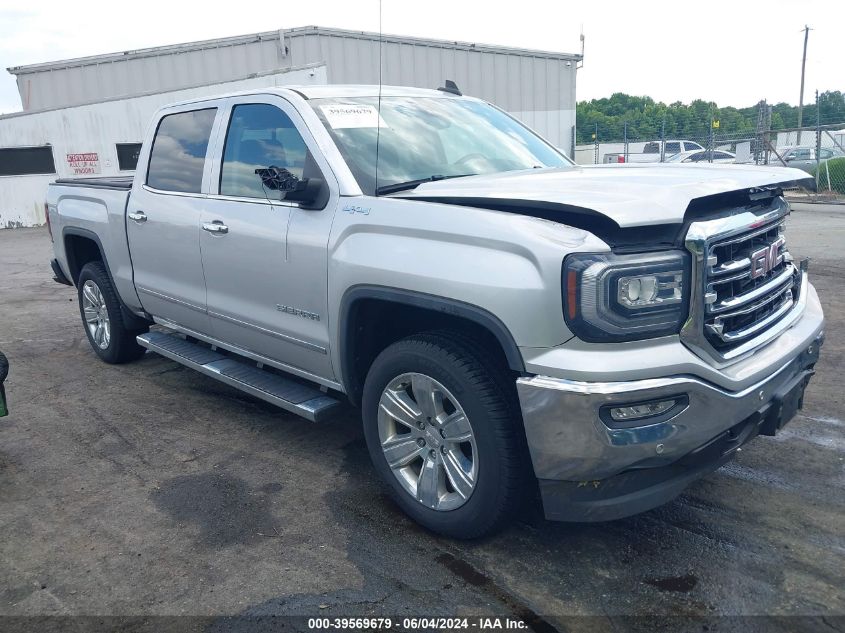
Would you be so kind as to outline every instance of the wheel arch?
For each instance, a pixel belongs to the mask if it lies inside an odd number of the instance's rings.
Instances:
[[[100,238],[96,233],[87,229],[76,227],[65,227],[62,232],[62,237],[71,281],[77,286],[82,268],[91,261],[102,261],[112,282],[111,273]]]
[[[103,265],[112,287],[116,289],[116,284],[101,241],[98,235],[93,231],[78,227],[65,227],[62,232],[62,239],[65,249],[65,255],[70,275],[71,282],[78,288],[79,277],[84,266],[92,261],[100,261]],[[149,325],[150,321],[135,314],[126,306],[117,290],[116,292],[124,321],[130,327],[142,328]]]
[[[523,358],[509,330],[499,318],[481,307],[461,301],[409,290],[382,286],[360,285],[348,289],[341,298],[338,338],[341,379],[350,400],[355,406],[359,406],[366,372],[379,352],[400,338],[425,331],[452,327],[485,337],[498,348],[503,360],[512,371],[523,374],[525,370]],[[375,313],[376,319],[366,320]]]

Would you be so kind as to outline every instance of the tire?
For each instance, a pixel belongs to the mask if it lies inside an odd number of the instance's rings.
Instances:
[[[392,344],[375,359],[365,381],[362,404],[365,439],[375,468],[404,512],[427,529],[449,537],[464,539],[477,538],[499,530],[518,513],[529,478],[528,458],[514,384],[505,367],[473,340],[452,332],[433,332],[413,336]]]
[[[100,359],[111,364],[127,363],[140,358],[146,350],[137,343],[136,336],[147,331],[147,328],[129,330],[125,327],[121,304],[107,271],[102,262],[96,261],[86,264],[81,270],[77,284],[80,314],[91,347]]]

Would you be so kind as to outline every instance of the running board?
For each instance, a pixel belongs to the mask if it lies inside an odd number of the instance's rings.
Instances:
[[[193,343],[175,334],[160,332],[149,332],[136,337],[138,344],[150,350],[222,382],[312,421],[323,421],[336,413],[340,406],[339,401],[325,394],[317,388],[311,387],[225,355],[204,346]]]

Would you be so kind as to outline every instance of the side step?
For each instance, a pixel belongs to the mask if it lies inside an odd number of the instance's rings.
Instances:
[[[175,334],[159,332],[150,332],[138,336],[137,341],[139,345],[229,385],[312,421],[324,421],[339,409],[340,402],[317,389],[267,371],[212,350],[207,347],[190,342]]]

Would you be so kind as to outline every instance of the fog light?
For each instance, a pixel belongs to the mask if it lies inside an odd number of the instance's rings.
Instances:
[[[671,400],[658,401],[628,406],[610,408],[610,416],[615,421],[625,421],[634,420],[656,416],[664,413],[676,405],[676,399],[669,399]]]

